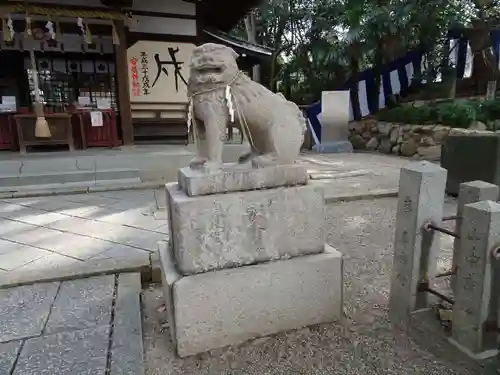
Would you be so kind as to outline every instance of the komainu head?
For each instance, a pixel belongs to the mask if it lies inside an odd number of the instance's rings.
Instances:
[[[189,95],[218,86],[223,86],[231,82],[236,76],[239,70],[236,60],[239,55],[232,49],[222,45],[212,43],[209,43],[196,47],[193,51],[190,68],[191,69],[188,88]]]

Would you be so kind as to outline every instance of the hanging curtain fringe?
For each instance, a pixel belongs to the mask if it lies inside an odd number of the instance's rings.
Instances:
[[[116,45],[120,45],[120,40],[116,27],[115,22],[112,22],[112,36],[113,44]]]
[[[20,4],[15,5],[6,5],[0,6],[0,15],[4,16],[10,13],[18,13],[36,15],[42,15],[54,17],[83,18],[89,19],[90,18],[97,18],[107,20],[119,20],[128,22],[132,20],[132,15],[129,13],[124,13],[113,11],[99,11],[77,10],[73,10],[58,8],[53,8],[34,6],[27,6]]]
[[[56,38],[54,39],[57,39],[57,36],[60,36],[61,30],[61,28],[59,22],[56,22]]]
[[[3,38],[5,42],[11,42],[12,40],[10,31],[6,19],[2,17],[2,28]]]
[[[92,44],[92,35],[88,24],[85,25],[84,39],[86,44]]]

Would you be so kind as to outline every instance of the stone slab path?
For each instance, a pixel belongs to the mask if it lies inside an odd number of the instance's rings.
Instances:
[[[0,290],[0,375],[99,375],[130,374],[139,375],[144,373],[141,306],[140,302],[141,282],[139,273],[123,273],[61,282],[41,283]]]
[[[57,267],[74,267],[89,261],[113,258],[130,258],[147,255],[156,250],[156,243],[167,235],[167,225],[164,214],[162,192],[151,190],[136,191],[106,192],[96,194],[88,194],[4,200],[0,201],[0,277],[9,273],[48,270]]]

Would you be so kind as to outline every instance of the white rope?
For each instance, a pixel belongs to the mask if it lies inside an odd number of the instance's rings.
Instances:
[[[9,32],[11,40],[13,40],[15,35],[15,31],[13,25],[13,21],[9,14],[7,22],[7,25]]]
[[[204,91],[202,91],[192,94],[189,99],[187,119],[188,135],[192,126],[193,130],[193,136],[195,143],[199,141],[197,128],[194,111],[194,99],[196,96],[220,90],[225,90],[225,94],[226,106],[227,106],[231,123],[235,122],[235,112],[238,117],[244,135],[253,150],[256,150],[249,130],[248,124],[238,101],[232,91],[232,85],[234,84],[242,71],[238,71],[234,78],[226,85],[217,87]]]
[[[233,123],[234,123],[235,117],[235,112],[233,106],[232,97],[231,86],[229,85],[226,86],[225,94],[226,102],[228,109],[230,117],[230,122]]]

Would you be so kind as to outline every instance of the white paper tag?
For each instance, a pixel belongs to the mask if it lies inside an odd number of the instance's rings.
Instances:
[[[98,111],[92,111],[91,113],[90,111],[91,121],[91,126],[94,127],[102,127],[103,125],[103,117],[102,112]]]
[[[110,99],[106,98],[96,98],[97,108],[100,109],[104,109],[106,110],[111,109],[111,104]]]
[[[2,107],[2,112],[13,112],[17,111],[16,98],[15,96],[2,96],[2,103],[1,101]]]
[[[88,106],[91,104],[90,97],[86,96],[81,96],[79,97],[78,98],[78,102],[79,106],[83,107]]]

